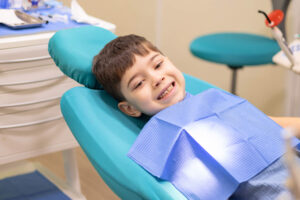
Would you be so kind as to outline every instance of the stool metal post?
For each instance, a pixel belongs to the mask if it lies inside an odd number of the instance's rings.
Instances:
[[[232,70],[232,76],[231,85],[231,89],[230,91],[231,93],[236,95],[236,89],[237,75],[238,69],[242,68],[242,66],[235,67],[231,66],[227,66]]]

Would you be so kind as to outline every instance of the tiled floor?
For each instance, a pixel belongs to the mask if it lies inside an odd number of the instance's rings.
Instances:
[[[117,200],[119,199],[108,187],[103,181],[86,157],[81,149],[77,147],[76,153],[79,171],[80,176],[81,186],[82,192],[87,199],[88,200]],[[35,161],[40,163],[46,167],[58,176],[64,179],[64,172],[62,154],[60,153],[54,153],[32,159],[29,160]]]

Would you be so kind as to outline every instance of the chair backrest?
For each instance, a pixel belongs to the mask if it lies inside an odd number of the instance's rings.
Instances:
[[[88,88],[100,88],[94,81],[95,77],[91,76],[91,62],[94,55],[98,53],[104,45],[116,36],[111,33],[96,27],[83,28],[60,31],[54,35],[49,44],[49,50],[50,54],[62,71],[67,75],[89,87],[75,87],[66,92],[61,99],[61,110],[66,121],[70,129],[80,145],[95,168],[107,184],[120,198],[132,200],[137,199],[175,199],[177,200],[186,199],[172,184],[155,178],[138,165],[128,158],[126,155],[138,134],[148,119],[147,117],[135,118],[126,116],[119,111],[117,107],[117,102],[103,90],[92,89]],[[196,94],[214,86],[193,77],[185,74],[187,92]],[[80,39],[80,46],[76,43]]]

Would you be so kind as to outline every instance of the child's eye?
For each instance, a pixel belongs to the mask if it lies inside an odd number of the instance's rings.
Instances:
[[[142,84],[143,82],[144,81],[139,81],[141,82],[137,82],[139,83],[135,85],[134,88],[135,89],[139,88]]]
[[[158,69],[160,66],[161,68],[162,62],[161,62],[159,63],[155,66],[155,69]]]

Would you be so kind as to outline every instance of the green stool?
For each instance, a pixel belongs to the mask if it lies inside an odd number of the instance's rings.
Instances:
[[[227,65],[232,71],[231,93],[236,94],[236,90],[237,70],[242,68],[244,66],[255,66],[264,64],[268,64],[272,63],[272,57],[281,49],[278,45],[275,40],[266,37],[253,34],[241,33],[232,33],[220,33],[210,34],[198,37],[192,41],[190,46],[190,50],[194,56],[206,60]]]

